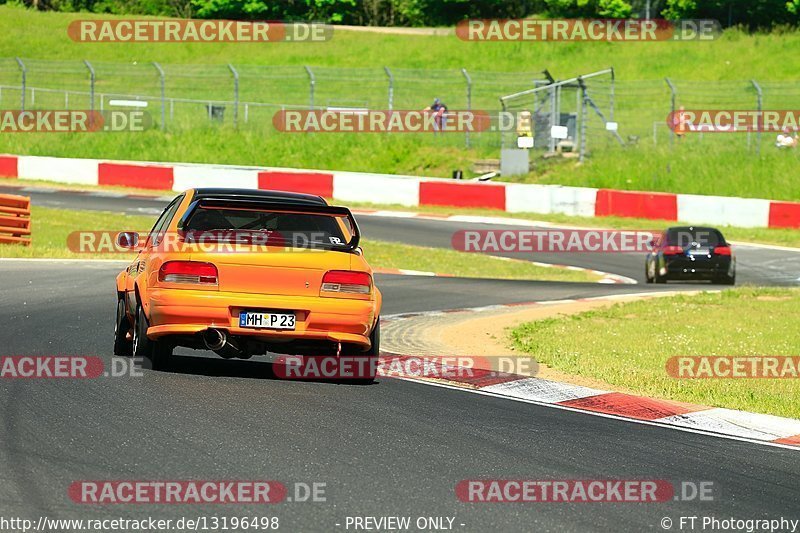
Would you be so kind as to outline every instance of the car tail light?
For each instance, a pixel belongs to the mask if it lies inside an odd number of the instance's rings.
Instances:
[[[664,247],[663,252],[664,255],[680,255],[684,253],[684,249],[680,246],[674,245],[670,246],[668,246]]]
[[[321,291],[326,292],[357,294],[369,294],[371,290],[372,282],[371,276],[367,273],[363,272],[349,271],[328,271],[323,277]]]
[[[732,251],[730,247],[726,246],[722,245],[724,246],[718,246],[714,248],[714,253],[717,255],[726,256],[730,256],[732,255]]]
[[[207,284],[215,285],[218,284],[218,271],[216,266],[210,263],[190,261],[168,261],[163,264],[159,271],[159,282]]]

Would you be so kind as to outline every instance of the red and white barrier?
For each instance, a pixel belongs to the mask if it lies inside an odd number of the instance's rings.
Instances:
[[[0,176],[78,184],[123,186],[144,189],[181,191],[195,186],[276,189],[313,194],[348,202],[366,202],[407,206],[445,206],[483,208],[515,213],[563,214],[573,216],[607,216],[632,217],[693,223],[747,227],[800,228],[800,203],[744,198],[615,190],[553,185],[486,183],[383,174],[260,167],[179,163],[159,163],[31,156],[0,155]]]

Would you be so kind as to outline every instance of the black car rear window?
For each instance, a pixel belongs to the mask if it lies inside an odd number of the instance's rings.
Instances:
[[[297,242],[298,237],[303,237],[300,242],[344,245],[348,242],[341,227],[334,216],[320,214],[273,212],[265,210],[201,206],[191,214],[182,229],[188,232],[231,232],[235,233],[270,232],[279,235],[285,243]]]
[[[705,246],[714,247],[725,243],[725,239],[719,231],[711,228],[677,228],[671,229],[667,232],[667,244],[685,247],[695,243],[701,246]]]

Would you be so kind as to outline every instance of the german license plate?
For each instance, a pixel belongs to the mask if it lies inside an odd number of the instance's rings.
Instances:
[[[706,248],[698,248],[696,249],[690,249],[689,251],[689,255],[709,255],[710,251]]]
[[[266,329],[295,330],[296,318],[295,313],[271,313],[259,312],[241,311],[239,318],[239,326],[243,328]]]

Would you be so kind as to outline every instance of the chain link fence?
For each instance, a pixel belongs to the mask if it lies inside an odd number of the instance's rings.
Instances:
[[[105,110],[114,108],[121,101],[137,101],[145,104],[157,127],[170,131],[224,124],[265,134],[273,133],[272,120],[276,112],[287,109],[324,109],[421,110],[438,97],[452,110],[484,110],[496,114],[500,94],[527,89],[542,74],[469,71],[464,69],[339,68],[308,66],[204,65],[177,65],[148,62],[115,63],[85,60],[51,61],[22,58],[2,58],[0,62],[0,107],[4,109],[76,109]],[[436,142],[462,146],[483,143],[489,146],[500,146],[497,132],[482,132],[469,135],[441,135]]]
[[[673,79],[635,81],[618,79],[612,68],[562,81],[554,80],[547,70],[524,72],[494,72],[454,69],[356,68],[216,64],[180,65],[145,62],[116,63],[90,60],[41,60],[22,58],[0,58],[0,109],[114,109],[121,99],[143,102],[158,128],[173,132],[212,125],[275,134],[271,121],[276,112],[286,109],[325,109],[420,110],[439,97],[452,110],[482,110],[492,115],[492,129],[480,133],[437,135],[433,141],[446,146],[495,148],[514,146],[517,132],[501,127],[500,111],[515,115],[523,111],[531,112],[534,147],[547,153],[574,152],[579,158],[611,145],[636,146],[650,141],[656,146],[677,142],[667,124],[667,115],[682,106],[688,109],[800,109],[800,84],[789,81],[693,81]],[[696,133],[680,140],[686,143],[732,145],[756,152],[773,140],[759,133],[729,135]],[[567,137],[554,139],[551,135],[552,126],[566,127]]]

